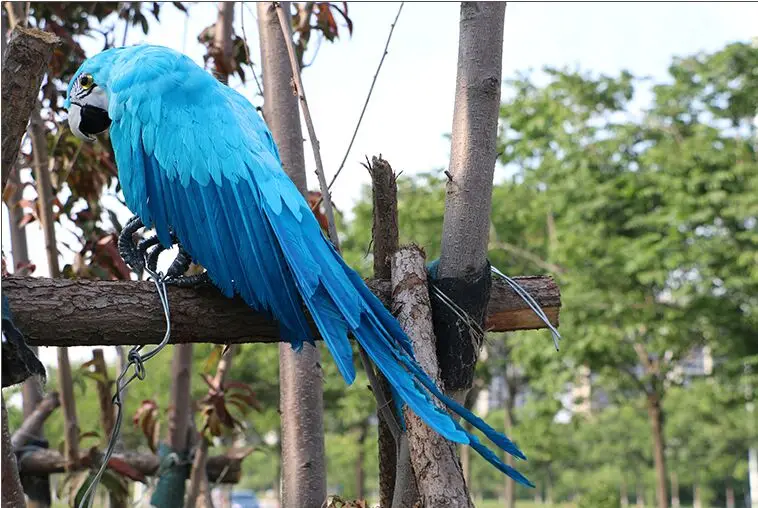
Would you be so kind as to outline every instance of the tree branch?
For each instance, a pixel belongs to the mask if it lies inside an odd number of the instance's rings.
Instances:
[[[330,190],[344,167],[358,132],[374,89],[378,76],[388,52],[389,45],[396,25],[403,8],[405,2],[401,2],[396,15],[390,29],[382,55],[375,73],[361,112],[350,141],[341,163],[327,188]]]
[[[411,461],[416,479],[422,506],[473,507],[456,452],[456,446],[432,430],[406,405],[404,412],[407,429]],[[393,307],[399,323],[412,342],[416,358],[423,369],[437,385],[441,386],[432,318],[423,252],[416,246],[403,247],[393,256],[392,265]]]
[[[2,292],[8,296],[17,326],[23,331],[28,344],[39,346],[97,346],[157,344],[163,336],[155,331],[166,326],[154,285],[149,281],[100,281],[57,279],[9,276],[2,279]],[[277,323],[252,310],[240,299],[227,299],[214,288],[184,289],[171,287],[168,292],[171,311],[174,343],[225,343],[280,342]],[[498,278],[493,278],[487,321],[488,329],[494,332],[544,328],[543,324],[514,291]],[[533,296],[543,308],[553,324],[557,326],[560,304],[559,289],[551,277],[515,277],[516,281]],[[370,289],[385,302],[389,300],[391,282],[384,280],[368,280]]]
[[[4,189],[17,158],[22,137],[26,128],[32,110],[35,105],[43,77],[54,48],[60,43],[60,39],[53,34],[35,29],[28,29],[17,26],[12,33],[3,57],[2,68],[2,138],[1,142],[2,152],[1,163],[2,189]]]
[[[60,404],[59,396],[57,392],[50,392],[44,397],[36,407],[13,434],[11,438],[11,444],[14,449],[17,449],[25,444],[31,438],[39,438],[44,422]]]
[[[37,475],[54,474],[64,472],[66,466],[64,457],[55,449],[42,449],[24,455],[19,462],[19,471],[23,474]],[[244,449],[232,449],[224,454],[210,457],[207,464],[207,472],[210,481],[217,481],[227,469],[225,473],[220,483],[237,483],[241,476],[241,462],[250,450]],[[157,476],[161,458],[151,453],[140,453],[130,452],[121,454],[115,453],[112,458],[122,460],[138,471],[147,476]],[[97,453],[91,453],[80,457],[76,470],[83,470],[90,467],[100,459]]]

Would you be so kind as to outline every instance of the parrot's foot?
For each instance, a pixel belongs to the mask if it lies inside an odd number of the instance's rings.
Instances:
[[[139,216],[134,216],[127,223],[120,234],[118,242],[119,254],[139,277],[146,269],[153,273],[157,273],[157,264],[159,256],[167,249],[159,241],[157,236],[146,237],[135,243],[134,234],[140,229],[145,227]],[[180,287],[197,287],[212,284],[207,272],[190,275],[185,275],[192,262],[191,256],[172,233],[172,244],[178,247],[179,252],[165,274],[164,280],[167,285],[174,285]]]
[[[144,226],[141,220],[138,216],[134,216],[129,220],[120,233],[118,241],[118,247],[119,253],[127,265],[140,277],[145,269],[144,252],[140,252],[134,241],[134,234]]]

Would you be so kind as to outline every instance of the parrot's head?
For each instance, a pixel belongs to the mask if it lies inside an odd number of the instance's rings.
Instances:
[[[77,71],[69,84],[64,106],[68,111],[68,119],[70,127],[75,136],[83,140],[92,142],[96,140],[95,136],[107,130],[112,123],[108,113],[108,99],[107,80],[115,55],[114,50],[107,50],[85,61]]]

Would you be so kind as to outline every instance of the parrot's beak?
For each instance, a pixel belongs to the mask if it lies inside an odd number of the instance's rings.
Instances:
[[[91,105],[83,105],[76,103],[72,103],[69,113],[69,124],[72,131],[77,138],[87,141],[94,142],[96,139],[95,135],[102,133],[110,127],[111,123],[107,110]]]

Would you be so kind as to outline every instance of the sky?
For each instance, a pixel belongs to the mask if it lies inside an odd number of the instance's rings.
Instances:
[[[657,82],[667,80],[667,69],[674,56],[687,56],[700,51],[714,51],[733,41],[749,41],[757,36],[758,3],[509,3],[506,10],[503,56],[504,81],[530,69],[538,70],[546,66],[562,67],[615,75],[625,68],[638,76],[648,76]],[[370,178],[360,163],[366,156],[382,154],[396,172],[413,173],[445,170],[449,161],[449,140],[445,137],[452,125],[457,59],[459,3],[405,3],[396,27],[386,58],[347,163],[332,190],[334,203],[347,215]],[[303,81],[320,146],[327,179],[331,180],[345,153],[381,57],[392,22],[400,4],[349,2],[349,13],[354,25],[354,35],[321,45],[313,65],[304,70]],[[126,44],[145,42],[167,46],[186,53],[201,65],[204,48],[197,41],[197,34],[216,19],[215,3],[190,5],[189,18],[169,5],[162,8],[160,25],[154,24],[147,37],[135,28],[130,29]],[[240,20],[242,15],[252,57],[260,71],[256,8],[252,1],[235,7],[235,31],[242,35]],[[35,222],[27,228],[30,254],[40,276],[48,276],[41,231]],[[261,103],[255,83],[250,79],[248,84],[230,83],[257,105]],[[310,143],[305,148],[309,188],[318,189]],[[3,204],[2,249],[11,260],[7,209]],[[42,348],[40,355],[44,363],[55,364],[55,348]],[[102,40],[92,39],[82,44],[89,55],[102,48]],[[74,358],[85,352],[73,349]]]

